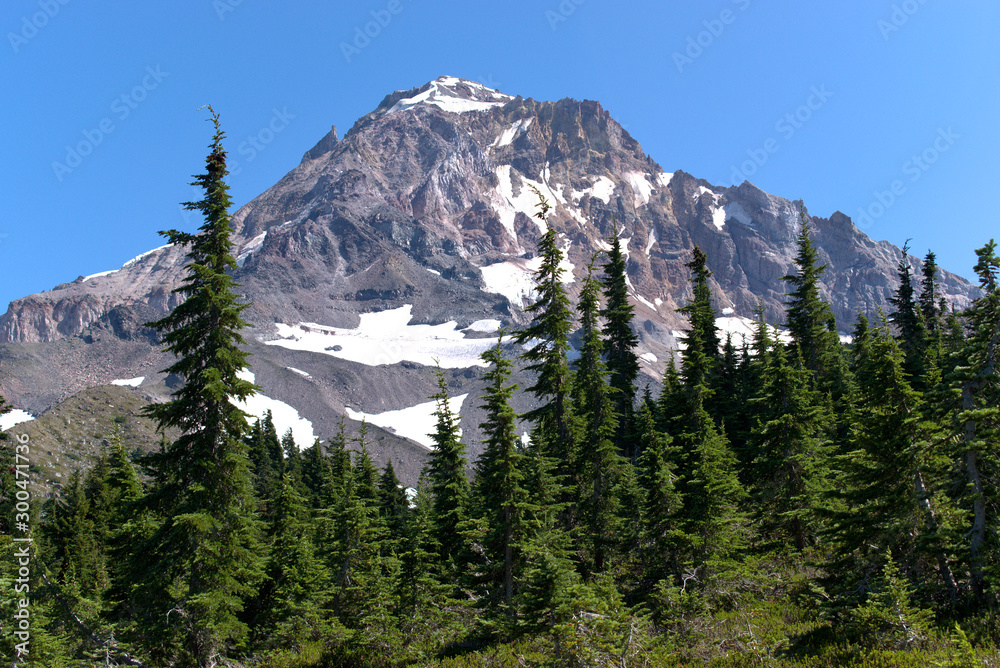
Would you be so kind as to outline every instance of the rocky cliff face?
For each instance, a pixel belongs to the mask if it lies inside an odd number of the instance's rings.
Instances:
[[[618,234],[626,250],[646,374],[655,379],[685,322],[675,312],[690,296],[685,264],[695,243],[707,252],[716,307],[737,330],[762,298],[768,319],[783,322],[784,275],[792,271],[802,203],[767,194],[749,183],[722,189],[681,171],[666,173],[596,101],[542,102],[504,94],[465,80],[442,77],[419,88],[390,94],[341,139],[333,129],[276,185],[240,209],[233,217],[243,291],[254,304],[245,314],[255,326],[250,337],[257,383],[312,422],[318,437],[330,436],[337,416],[375,416],[416,408],[433,390],[429,366],[438,358],[458,390],[470,390],[462,405],[466,434],[476,434],[476,356],[501,324],[516,326],[525,322],[521,309],[530,298],[535,244],[545,225],[535,218],[538,189],[553,207],[548,223],[558,232],[567,256],[567,285],[572,294],[584,266]],[[144,322],[166,312],[178,303],[172,291],[185,276],[183,250],[167,246],[141,256],[114,272],[75,281],[13,302],[0,324],[0,383],[14,401],[41,411],[54,398],[102,382],[139,375],[127,366],[162,359]],[[848,330],[859,310],[872,314],[894,294],[900,250],[887,242],[873,242],[839,212],[828,219],[807,216],[826,271],[822,288],[843,330]],[[94,358],[94,372],[42,378],[22,346],[47,345],[65,360]],[[973,285],[942,271],[941,286],[949,302],[962,309],[977,294]],[[141,387],[154,395],[168,393],[163,374],[149,373]],[[96,341],[110,348],[99,355],[88,351]],[[11,373],[38,378],[31,385],[16,380]],[[128,356],[108,352],[116,346],[130,349]],[[408,415],[376,418],[387,424]]]

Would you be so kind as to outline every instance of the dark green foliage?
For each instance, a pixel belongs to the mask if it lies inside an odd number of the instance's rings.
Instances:
[[[447,383],[442,372],[438,367],[438,392],[431,396],[436,403],[434,415],[436,419],[435,431],[431,435],[435,444],[427,465],[427,472],[433,504],[433,514],[443,558],[459,556],[463,549],[462,528],[468,517],[469,487],[465,472],[466,466],[465,445],[460,441],[458,419],[450,409]]]
[[[240,315],[247,307],[232,290],[237,287],[228,272],[236,269],[230,234],[226,157],[217,115],[211,112],[215,131],[205,171],[194,184],[204,190],[204,199],[184,205],[203,214],[205,221],[197,235],[173,230],[163,233],[171,243],[187,247],[189,276],[177,291],[186,298],[170,315],[150,325],[162,333],[166,349],[178,358],[166,371],[182,377],[186,383],[174,393],[171,401],[151,406],[147,412],[162,428],[175,427],[183,434],[161,452],[150,456],[149,465],[159,474],[152,504],[164,512],[163,522],[136,555],[145,566],[143,580],[135,584],[135,606],[143,611],[140,630],[152,653],[202,666],[213,664],[246,639],[246,626],[239,618],[244,599],[252,594],[261,573],[254,495],[244,435],[247,430],[246,414],[232,402],[245,400],[256,388],[238,375],[248,367],[241,330],[248,325]]]
[[[783,280],[789,283],[792,289],[787,309],[787,326],[795,345],[799,347],[807,369],[816,373],[822,368],[825,355],[828,351],[831,331],[835,332],[833,316],[828,304],[821,299],[819,291],[819,278],[827,266],[818,264],[818,254],[811,238],[805,212],[801,210],[800,215],[802,228],[798,236],[798,247],[795,263],[798,269],[798,274],[784,276]]]
[[[555,457],[563,471],[568,466],[574,448],[575,430],[570,404],[571,376],[568,359],[569,339],[572,329],[573,313],[561,279],[564,270],[560,266],[563,256],[557,244],[557,234],[550,226],[538,241],[538,254],[541,258],[541,264],[535,275],[537,299],[523,310],[532,317],[531,323],[513,337],[517,344],[533,346],[522,354],[522,359],[528,362],[527,369],[536,374],[536,383],[527,389],[543,404],[521,417],[536,424],[533,442],[549,456]],[[549,205],[538,192],[540,210],[536,215],[541,221],[546,222]]]
[[[687,316],[689,324],[682,341],[685,347],[682,355],[681,376],[688,394],[692,396],[692,404],[699,403],[706,404],[711,401],[711,387],[715,384],[720,358],[720,342],[715,322],[715,312],[712,303],[708,280],[711,274],[706,265],[707,257],[699,247],[695,245],[692,260],[685,265],[692,271],[691,279],[693,295],[692,300],[677,311]]]
[[[605,323],[602,329],[603,351],[608,371],[608,383],[614,392],[615,413],[620,416],[616,436],[616,443],[625,455],[634,460],[637,455],[632,436],[627,429],[632,423],[635,386],[639,371],[638,357],[635,350],[640,340],[633,329],[633,307],[629,300],[626,259],[622,252],[620,239],[616,233],[610,237],[610,248],[607,261],[603,267],[605,277],[603,283],[605,307],[599,312]]]
[[[921,306],[917,303],[909,264],[907,260],[908,240],[902,248],[902,257],[898,266],[898,276],[900,284],[895,296],[889,300],[895,309],[889,318],[897,332],[897,337],[904,355],[904,369],[920,388],[923,384],[923,377],[926,372],[926,338],[927,334]]]
[[[602,359],[603,344],[597,322],[599,286],[593,277],[591,264],[583,284],[579,305],[582,336],[580,356],[574,363],[573,411],[580,419],[582,429],[571,467],[577,486],[576,504],[584,550],[584,571],[603,572],[607,558],[612,554],[622,536],[622,518],[620,514],[620,501],[615,493],[630,463],[622,457],[614,441],[619,419],[613,398],[615,391],[607,382],[607,369]]]
[[[762,377],[763,384],[758,396],[751,400],[751,407],[757,417],[757,423],[749,438],[754,457],[750,465],[755,509],[759,514],[764,539],[788,541],[799,551],[814,543],[819,530],[818,514],[831,485],[831,473],[828,460],[829,444],[826,435],[833,420],[810,387],[810,374],[801,365],[801,359],[790,362],[782,345],[777,344],[768,356]]]
[[[482,534],[480,538],[484,559],[478,580],[484,607],[512,617],[516,575],[522,559],[519,547],[526,537],[525,518],[531,511],[525,486],[526,461],[516,429],[516,415],[509,403],[517,386],[509,383],[512,364],[502,353],[503,334],[501,330],[496,346],[485,351],[481,357],[491,366],[484,375],[485,387],[482,407],[486,413],[485,420],[480,426],[485,438],[483,453],[477,461],[475,483],[472,489],[472,504],[474,516],[482,522]]]

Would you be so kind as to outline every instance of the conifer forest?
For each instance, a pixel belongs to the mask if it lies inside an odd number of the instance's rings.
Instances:
[[[115,433],[96,465],[73,474],[57,497],[25,503],[14,431],[5,433],[0,484],[0,652],[6,665],[54,668],[94,666],[306,668],[474,667],[845,666],[1000,666],[1000,257],[992,239],[976,250],[980,295],[966,311],[953,311],[939,294],[934,252],[927,252],[918,276],[902,258],[889,312],[859,315],[843,338],[818,285],[823,272],[804,213],[794,272],[787,276],[786,320],[768,323],[760,307],[753,337],[744,341],[719,333],[704,252],[696,247],[687,264],[692,297],[680,312],[688,319],[681,348],[664,366],[662,387],[641,386],[624,251],[616,237],[592,260],[575,304],[560,279],[562,255],[551,227],[538,242],[539,269],[527,327],[505,332],[483,356],[483,412],[481,456],[470,462],[443,374],[439,370],[432,452],[415,493],[400,485],[391,463],[379,471],[368,453],[367,428],[307,444],[278,433],[269,416],[251,423],[235,403],[257,389],[240,375],[251,363],[242,346],[246,302],[234,280],[224,135],[213,111],[215,131],[203,173],[194,178],[203,198],[185,205],[204,221],[197,233],[160,233],[189,251],[183,303],[152,325],[175,361],[168,371],[186,381],[170,401],[147,408],[163,431],[180,434],[149,455],[132,457]],[[30,650],[18,653],[18,611],[30,597]],[[32,542],[15,541],[22,515],[33,522]],[[535,408],[519,416],[510,403],[523,392]],[[514,368],[527,368],[533,383],[520,388],[511,380]],[[30,579],[19,577],[18,554],[34,564]],[[547,217],[548,204],[537,190],[539,219]]]

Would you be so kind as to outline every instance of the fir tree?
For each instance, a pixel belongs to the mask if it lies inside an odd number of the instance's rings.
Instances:
[[[655,583],[680,570],[681,548],[685,541],[681,528],[679,514],[682,504],[672,463],[676,457],[669,438],[656,428],[654,417],[648,405],[643,405],[638,414],[638,430],[641,435],[641,454],[638,464],[638,477],[642,495],[641,508],[644,570],[648,582]]]
[[[998,281],[1000,264],[993,239],[977,251],[978,261],[975,269],[982,294],[967,312],[970,334],[961,355],[962,365],[954,372],[961,406],[954,416],[954,424],[958,437],[957,455],[963,469],[967,491],[964,501],[971,512],[971,525],[967,530],[968,542],[967,551],[972,593],[977,603],[984,605],[996,601],[995,588],[991,587],[991,578],[999,577],[1000,552],[996,532],[990,530],[1000,516],[1000,495],[996,481],[1000,476],[1000,454],[995,446],[1000,436],[1000,371],[998,367],[1000,340],[1000,285]]]
[[[261,572],[257,538],[258,528],[246,446],[242,439],[247,429],[247,415],[232,403],[245,400],[257,388],[238,374],[249,367],[240,332],[247,324],[240,315],[247,307],[232,290],[237,286],[227,272],[238,268],[232,255],[226,161],[218,115],[209,109],[215,130],[205,174],[196,177],[195,184],[204,190],[204,199],[184,205],[206,217],[199,234],[164,231],[170,243],[188,247],[189,275],[177,292],[187,297],[170,315],[151,324],[178,360],[165,371],[182,377],[186,384],[174,393],[171,401],[151,406],[146,413],[157,420],[161,431],[172,426],[183,434],[164,451],[151,457],[151,464],[163,481],[156,491],[158,505],[166,510],[164,522],[138,554],[148,565],[148,574],[137,590],[137,600],[149,613],[142,620],[148,644],[154,636],[158,642],[175,638],[182,646],[164,647],[167,654],[202,667],[216,666],[246,635],[246,626],[239,618],[244,599],[252,594]]]
[[[380,512],[386,524],[390,536],[400,537],[404,535],[409,522],[409,501],[406,494],[395,473],[391,459],[389,460],[384,469],[378,485]]]
[[[613,390],[607,383],[607,370],[601,356],[603,345],[597,323],[599,286],[593,275],[592,263],[584,280],[579,304],[582,338],[580,357],[574,362],[574,412],[582,421],[582,431],[572,465],[573,477],[578,483],[577,504],[584,537],[587,569],[598,573],[604,570],[606,560],[620,538],[622,523],[619,514],[619,502],[613,492],[628,462],[622,458],[614,442],[619,419],[612,398]]]
[[[797,364],[789,363],[784,348],[779,344],[771,351],[764,373],[762,391],[751,403],[759,422],[751,436],[755,457],[752,464],[756,501],[755,506],[761,514],[764,529],[774,537],[791,539],[796,549],[800,551],[814,542],[818,531],[817,514],[830,487],[830,472],[827,461],[829,448],[826,436],[830,419],[811,390],[808,372]]]
[[[438,390],[431,398],[437,403],[434,415],[436,419],[435,431],[431,435],[434,447],[427,464],[428,475],[433,502],[434,517],[438,532],[438,539],[444,557],[460,555],[463,547],[462,528],[468,516],[468,505],[469,487],[465,472],[466,466],[465,447],[459,436],[458,417],[453,414],[449,405],[448,387],[443,372],[437,368]]]
[[[568,359],[570,333],[572,328],[573,316],[569,301],[562,284],[562,254],[557,245],[557,236],[554,228],[548,227],[538,242],[538,253],[542,262],[535,275],[537,300],[525,308],[524,312],[532,316],[532,323],[514,336],[516,344],[532,346],[521,355],[528,364],[526,369],[537,374],[536,383],[527,389],[543,404],[521,417],[535,423],[533,442],[549,456],[557,458],[563,474],[568,466],[574,447],[575,432],[570,403],[571,377]],[[536,190],[539,200],[539,211],[535,216],[546,223],[549,204]]]
[[[484,375],[485,387],[482,408],[485,412],[485,421],[479,425],[484,435],[484,449],[476,464],[476,474],[473,494],[475,513],[483,522],[485,528],[481,539],[485,560],[480,584],[485,602],[490,609],[499,610],[508,616],[512,616],[516,571],[520,558],[519,544],[525,539],[525,517],[530,510],[525,485],[525,456],[521,449],[516,429],[516,414],[509,404],[517,385],[509,384],[512,364],[502,353],[503,333],[501,329],[496,345],[483,353],[481,358],[491,366]]]
[[[599,313],[605,322],[602,332],[604,356],[608,372],[608,383],[615,392],[613,396],[616,414],[620,416],[615,442],[625,455],[633,459],[638,456],[628,430],[633,421],[633,402],[635,394],[635,385],[639,372],[639,364],[635,349],[640,341],[632,326],[634,314],[633,306],[629,301],[626,260],[621,248],[621,241],[617,234],[612,234],[607,262],[603,266],[605,276],[603,293],[605,298],[605,306]]]
[[[696,245],[693,251],[692,260],[685,265],[692,273],[691,279],[693,294],[692,301],[677,311],[687,316],[689,324],[682,341],[685,347],[682,356],[681,375],[688,393],[696,396],[695,401],[707,404],[711,397],[711,387],[714,385],[720,359],[720,342],[715,322],[715,314],[708,283],[711,273],[706,267],[707,255]]]
[[[888,301],[896,308],[890,316],[890,322],[895,326],[898,340],[905,357],[904,369],[918,386],[922,386],[922,381],[925,371],[926,332],[921,310],[914,296],[915,292],[912,281],[910,266],[907,260],[909,247],[907,240],[902,249],[902,257],[898,266],[898,276],[900,284],[895,296]]]
[[[828,303],[821,299],[819,289],[819,278],[828,265],[818,265],[818,254],[811,237],[804,209],[800,212],[801,230],[798,236],[798,248],[795,260],[798,274],[784,276],[782,280],[786,281],[792,287],[787,308],[787,326],[794,343],[800,349],[807,369],[818,373],[825,365],[825,356],[829,350],[832,332],[836,338],[833,316]]]

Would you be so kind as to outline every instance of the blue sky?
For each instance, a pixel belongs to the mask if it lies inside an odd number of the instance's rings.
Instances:
[[[114,267],[163,242],[155,231],[174,227],[192,232],[201,222],[182,213],[178,203],[200,195],[186,184],[201,168],[212,129],[198,107],[209,102],[220,113],[232,158],[240,163],[229,184],[237,207],[264,191],[300,161],[302,155],[335,124],[342,135],[390,91],[418,86],[443,74],[473,79],[512,94],[554,101],[564,97],[599,100],[666,171],[683,170],[722,187],[746,178],[770,193],[805,201],[811,213],[826,216],[839,209],[861,222],[868,235],[900,244],[909,237],[915,255],[934,249],[942,266],[970,277],[976,249],[997,232],[995,196],[1000,152],[1000,4],[992,0],[849,0],[808,2],[745,0],[607,2],[587,0],[434,3],[409,0],[364,0],[348,3],[246,0],[173,0],[169,3],[86,3],[79,0],[7,0],[0,11],[0,128],[2,216],[0,220],[0,309],[12,299]]]

